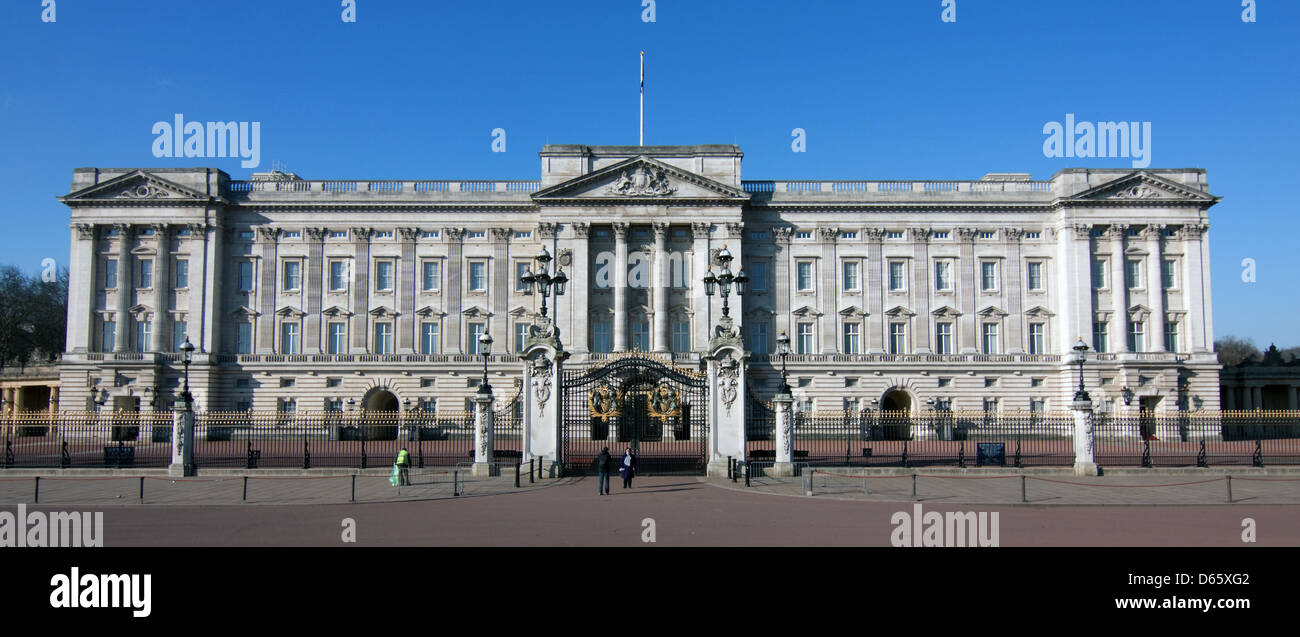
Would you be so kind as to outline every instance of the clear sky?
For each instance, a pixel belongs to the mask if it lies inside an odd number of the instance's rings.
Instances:
[[[0,7],[0,214],[0,261],[36,273],[45,257],[65,264],[69,250],[68,209],[54,199],[68,191],[73,168],[216,166],[238,180],[277,161],[305,178],[374,179],[538,178],[538,150],[546,143],[636,144],[639,50],[647,51],[646,144],[736,143],[744,150],[747,179],[964,179],[992,172],[1028,172],[1042,180],[1064,167],[1131,167],[1129,158],[1045,158],[1043,125],[1072,113],[1081,121],[1140,121],[1152,124],[1151,168],[1205,167],[1213,193],[1224,198],[1210,213],[1215,336],[1236,335],[1279,346],[1300,344],[1295,188],[1297,180],[1300,1],[1257,0],[1256,23],[1242,22],[1242,0],[956,0],[956,23],[943,22],[944,0],[767,1],[656,0],[653,22],[642,21],[649,0],[522,1],[356,0],[356,22],[344,22],[342,0],[54,0],[54,22],[42,22],[42,0],[5,0]],[[155,158],[153,125],[180,113],[188,120],[260,122],[261,162],[257,168],[242,168],[238,158]],[[793,128],[807,131],[807,153],[791,152]],[[506,153],[491,152],[495,128],[506,131]],[[1245,257],[1256,262],[1256,283],[1241,280]]]

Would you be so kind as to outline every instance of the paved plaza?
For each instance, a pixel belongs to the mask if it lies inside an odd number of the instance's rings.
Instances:
[[[859,478],[831,470],[813,475],[813,497],[803,495],[804,479],[736,481],[687,476],[639,478],[628,491],[615,478],[612,496],[598,496],[594,477],[547,479],[514,487],[514,476],[474,479],[453,485],[451,475],[434,471],[416,472],[409,487],[395,488],[378,471],[357,477],[354,503],[351,475],[263,475],[250,478],[245,500],[243,475],[212,476],[174,481],[158,476],[144,478],[144,502],[140,502],[140,476],[43,477],[39,505],[33,505],[35,478],[0,474],[0,508],[11,511],[20,502],[32,509],[105,511],[105,546],[340,546],[343,520],[355,521],[360,546],[889,546],[894,513],[915,511],[999,511],[1001,546],[1240,546],[1243,519],[1255,520],[1259,545],[1300,546],[1300,475],[1281,473],[1234,475],[1232,502],[1228,502],[1224,473],[1167,473],[1083,478],[1043,472],[1026,476],[1027,503],[1021,503],[1020,476],[918,471],[916,500],[911,497],[911,476],[869,476],[865,495]],[[650,519],[656,542],[642,541]]]

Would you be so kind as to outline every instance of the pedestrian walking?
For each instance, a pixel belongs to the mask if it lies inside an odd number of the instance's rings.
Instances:
[[[632,484],[632,480],[635,474],[637,463],[637,458],[632,449],[628,447],[623,456],[619,470],[623,481],[623,488],[631,488]]]
[[[398,452],[395,464],[398,479],[397,486],[401,486],[410,485],[409,475],[410,457],[407,448],[403,448]]]
[[[612,463],[612,459],[608,447],[604,447],[601,452],[596,458],[595,462],[597,471],[598,483],[598,495],[608,495],[610,491],[610,467]]]

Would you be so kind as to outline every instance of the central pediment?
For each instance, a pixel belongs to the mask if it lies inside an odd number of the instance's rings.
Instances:
[[[639,204],[670,202],[737,205],[748,201],[750,196],[743,190],[641,155],[533,193],[533,199],[540,204],[579,204],[597,201],[610,204],[630,203]]]

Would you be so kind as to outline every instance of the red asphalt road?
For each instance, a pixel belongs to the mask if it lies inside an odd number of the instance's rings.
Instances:
[[[105,546],[342,546],[343,518],[355,519],[358,546],[642,546],[643,519],[654,519],[657,546],[889,546],[894,512],[913,512],[912,502],[874,503],[771,495],[733,490],[686,477],[638,478],[633,490],[624,490],[615,475],[612,496],[597,496],[595,478],[575,479],[528,492],[414,502],[324,505],[144,506],[105,507]],[[999,511],[1001,546],[1248,546],[1241,541],[1243,518],[1255,519],[1259,545],[1300,546],[1300,505],[1108,506],[960,506],[923,503],[924,511]]]

